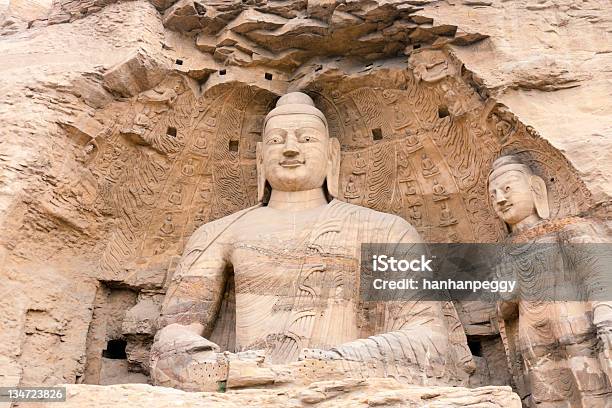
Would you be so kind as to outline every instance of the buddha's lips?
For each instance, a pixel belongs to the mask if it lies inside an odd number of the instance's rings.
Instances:
[[[290,167],[288,168],[296,167],[300,166],[304,164],[304,161],[302,160],[294,159],[290,159],[288,160],[284,160],[279,163],[282,167]]]
[[[500,210],[505,213],[506,212],[510,210],[513,205],[514,204],[506,204],[502,206],[500,206]]]

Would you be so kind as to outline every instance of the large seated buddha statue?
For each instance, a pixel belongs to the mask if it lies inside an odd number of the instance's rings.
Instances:
[[[308,95],[296,92],[284,95],[265,119],[262,141],[257,145],[258,193],[260,204],[201,226],[190,239],[166,295],[151,358],[151,373],[155,384],[194,390],[214,389],[232,373],[234,363],[254,358],[256,368],[269,367],[271,383],[284,366],[292,379],[304,375],[306,367],[313,367],[328,378],[392,377],[410,384],[433,385],[464,384],[473,366],[466,339],[452,303],[421,300],[417,291],[411,298],[381,301],[360,298],[360,252],[362,243],[404,243],[407,251],[420,254],[424,248],[418,232],[403,218],[336,200],[338,194],[340,147],[338,140],[330,137],[326,118]],[[235,339],[230,350],[224,350],[212,339],[220,333]],[[226,319],[227,287],[233,278],[232,317]],[[219,330],[219,324],[233,322],[231,329]]]

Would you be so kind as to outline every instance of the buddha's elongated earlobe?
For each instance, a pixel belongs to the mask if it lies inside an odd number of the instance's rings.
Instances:
[[[334,198],[338,197],[339,184],[340,164],[340,145],[338,139],[331,136],[329,140],[327,173],[326,178],[328,194]]]
[[[529,179],[532,191],[533,198],[537,214],[540,218],[544,219],[548,219],[550,216],[550,212],[548,200],[547,188],[545,183],[543,179],[538,176],[532,175]]]
[[[266,180],[264,168],[263,163],[263,142],[258,142],[256,146],[256,157],[257,179],[257,190],[258,202],[264,203],[265,196]]]

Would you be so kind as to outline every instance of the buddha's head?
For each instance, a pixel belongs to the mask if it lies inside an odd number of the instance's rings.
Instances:
[[[304,191],[324,187],[329,198],[337,197],[340,147],[337,139],[329,137],[327,120],[308,95],[298,92],[283,95],[278,101],[275,108],[265,117],[262,141],[257,144],[258,198],[260,202],[267,203],[271,189],[285,191]]]
[[[512,155],[506,155],[495,160],[488,181],[488,190],[491,203],[496,213],[509,227],[511,231],[525,222],[529,225],[540,220],[549,217],[547,190],[544,180],[533,173],[529,167],[520,161],[519,157]]]

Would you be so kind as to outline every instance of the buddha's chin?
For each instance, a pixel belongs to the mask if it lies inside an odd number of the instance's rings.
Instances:
[[[318,185],[314,183],[298,183],[294,181],[286,180],[278,183],[271,184],[273,190],[276,190],[288,192],[296,192],[312,190],[319,188],[322,188],[322,184]]]
[[[509,210],[500,214],[500,215],[504,222],[512,226],[517,224],[527,217],[528,216],[519,214],[512,209]]]
[[[319,177],[313,177],[312,171],[311,171],[304,167],[300,168],[285,168],[267,177],[268,181],[274,190],[275,189],[286,191],[304,191],[322,187],[325,176]]]

